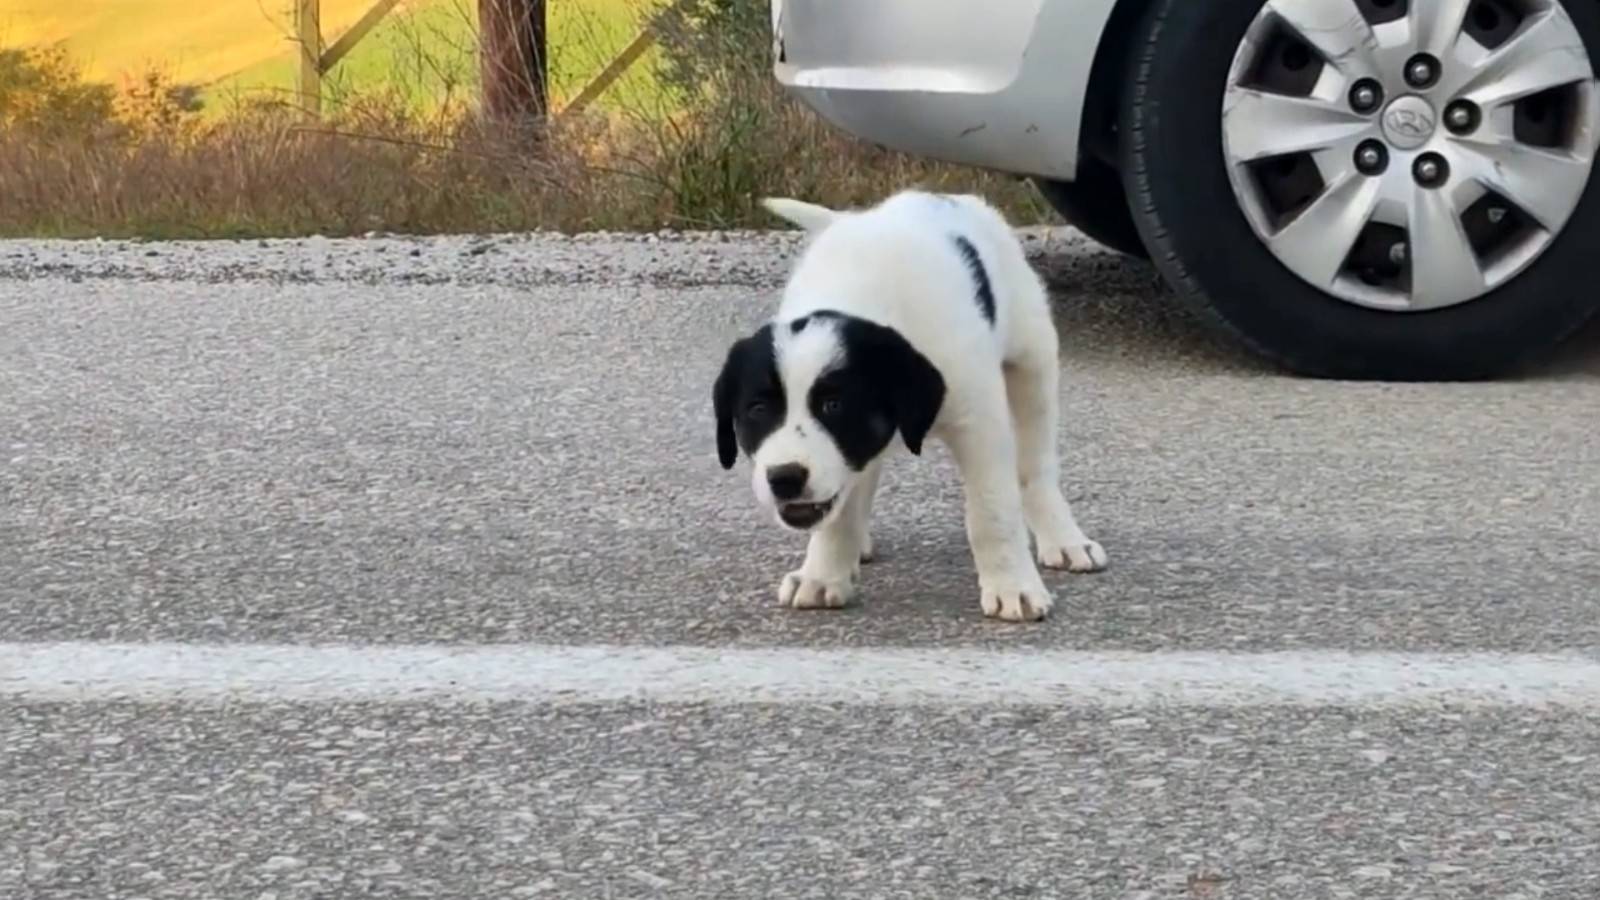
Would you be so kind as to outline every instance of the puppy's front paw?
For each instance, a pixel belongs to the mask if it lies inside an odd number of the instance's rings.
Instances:
[[[1092,540],[1077,545],[1038,543],[1038,560],[1041,565],[1050,569],[1065,570],[1075,573],[1090,573],[1104,570],[1108,564],[1108,557],[1102,546]]]
[[[820,579],[809,577],[801,569],[785,575],[777,590],[780,604],[798,609],[836,609],[844,607],[856,595],[856,579],[853,574],[843,579]]]
[[[1049,591],[1035,575],[1033,578],[1005,578],[985,579],[981,580],[981,607],[985,616],[1013,622],[1039,621],[1045,618],[1053,606],[1053,599]]]

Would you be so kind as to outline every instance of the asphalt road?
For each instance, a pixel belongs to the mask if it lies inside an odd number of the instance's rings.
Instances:
[[[1594,898],[1600,881],[1600,681],[1556,686],[1483,668],[1499,658],[1600,662],[1600,330],[1590,329],[1540,372],[1496,384],[1409,386],[1300,381],[1276,373],[1212,334],[1159,289],[1151,272],[1059,235],[1032,243],[1056,293],[1063,341],[1066,485],[1082,524],[1112,555],[1099,576],[1051,576],[1056,614],[1038,627],[982,619],[952,464],[942,448],[890,468],[874,526],[881,560],[865,570],[865,602],[841,612],[779,610],[772,590],[802,550],[755,508],[743,471],[724,473],[715,460],[708,391],[726,344],[770,311],[794,238],[736,235],[699,238],[388,239],[217,244],[0,244],[0,655],[0,757],[0,898],[935,897]],[[278,672],[221,699],[96,649],[110,645],[207,647],[354,648],[317,692]],[[946,685],[914,668],[863,683],[805,663],[809,651],[920,661],[1087,660],[1150,678],[1113,703],[1089,689],[1006,693],[1004,670]],[[670,659],[727,647],[761,663],[660,674],[604,662],[565,692],[494,692],[493,648],[547,660],[606,647],[654,648]],[[464,653],[460,679],[408,696],[425,679],[408,670],[360,681],[360,654],[375,646]],[[1385,661],[1361,676],[1392,694],[1384,702],[1318,694],[1317,667],[1344,650]],[[92,689],[54,689],[21,644],[97,669]],[[1305,661],[1308,687],[1288,703],[1249,674],[1265,659]],[[1423,697],[1407,667],[1441,661],[1482,695]],[[1202,659],[1222,688],[1202,695],[1169,662]]]

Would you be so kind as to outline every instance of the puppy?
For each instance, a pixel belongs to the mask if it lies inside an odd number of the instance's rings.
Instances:
[[[891,449],[901,445],[917,456],[931,437],[950,448],[963,480],[968,539],[977,569],[982,613],[1009,621],[1039,621],[1054,602],[1029,552],[1028,531],[1035,538],[1038,564],[1078,572],[1100,571],[1107,563],[1105,551],[1082,532],[1058,484],[1058,342],[1044,288],[1003,216],[978,197],[907,191],[863,211],[837,211],[791,199],[764,199],[766,209],[810,232],[807,246],[790,276],[775,319],[731,347],[713,389],[718,453],[723,468],[732,469],[741,450],[753,460],[752,489],[784,526],[811,534],[803,565],[781,579],[778,600],[796,608],[838,608],[850,601],[858,589],[860,564],[873,555],[868,523],[882,466]]]

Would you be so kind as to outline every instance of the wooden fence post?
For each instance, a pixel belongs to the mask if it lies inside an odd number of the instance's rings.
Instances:
[[[321,98],[321,84],[323,69],[321,63],[322,45],[320,25],[320,0],[295,0],[294,26],[299,49],[300,63],[297,82],[299,102],[302,111],[309,119],[320,116]]]
[[[538,119],[545,117],[549,109],[546,0],[478,0],[482,110],[488,118],[501,120]]]

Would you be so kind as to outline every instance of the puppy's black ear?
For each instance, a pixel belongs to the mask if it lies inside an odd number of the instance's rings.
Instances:
[[[887,388],[898,428],[907,448],[915,455],[920,455],[923,444],[941,409],[946,392],[945,381],[936,367],[895,329],[875,325],[876,367]]]
[[[737,460],[738,448],[733,422],[734,406],[739,387],[740,358],[746,341],[740,340],[730,348],[723,367],[713,386],[713,401],[716,424],[717,451],[720,463],[725,470],[732,468]]]

